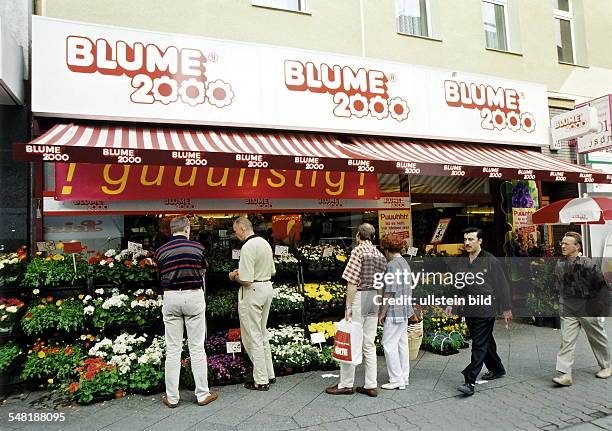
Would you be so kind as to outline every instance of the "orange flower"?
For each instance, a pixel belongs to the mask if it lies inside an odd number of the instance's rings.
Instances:
[[[68,356],[69,356],[73,353],[73,349],[72,346],[69,346],[64,349],[64,354]]]
[[[130,267],[134,266],[133,265],[132,261],[130,260],[126,260],[123,262],[125,266]]]
[[[33,314],[29,312],[25,315],[26,320],[27,319],[31,319],[33,316]]]
[[[69,384],[68,391],[72,393],[73,393],[77,391],[79,387],[79,383],[77,382],[73,382]]]

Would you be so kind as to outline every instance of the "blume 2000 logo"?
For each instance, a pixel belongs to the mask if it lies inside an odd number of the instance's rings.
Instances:
[[[113,43],[101,38],[94,41],[84,36],[67,36],[66,41],[66,61],[68,69],[76,73],[99,73],[103,75],[124,76],[131,78],[131,85],[134,89],[130,97],[133,103],[148,104],[160,103],[166,105],[179,101],[194,107],[206,103],[221,108],[231,104],[234,96],[231,84],[219,79],[209,81],[206,75],[206,64],[208,60],[217,61],[217,56],[211,53],[208,58],[198,49],[170,47],[163,49],[153,44],[145,44],[138,42],[131,44],[120,40]]]

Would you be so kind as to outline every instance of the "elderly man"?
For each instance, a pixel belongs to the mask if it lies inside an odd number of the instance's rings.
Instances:
[[[162,312],[165,329],[166,357],[165,364],[165,374],[166,396],[161,399],[168,408],[177,407],[179,400],[179,386],[180,362],[183,345],[183,327],[186,326],[193,377],[196,385],[195,394],[199,405],[204,406],[217,399],[217,394],[209,391],[207,371],[207,360],[204,348],[205,319],[204,275],[206,263],[204,255],[204,248],[200,243],[189,240],[190,232],[190,223],[186,217],[178,217],[171,220],[170,227],[173,237],[156,251],[155,257],[160,273],[161,285],[164,290]]]
[[[378,396],[377,383],[377,362],[376,351],[374,342],[378,320],[378,304],[376,300],[378,293],[374,287],[375,274],[382,274],[386,271],[387,262],[385,257],[372,243],[375,233],[375,229],[371,224],[365,223],[359,226],[356,236],[357,246],[352,252],[342,277],[348,284],[346,304],[345,319],[361,323],[363,327],[363,354],[365,369],[365,383],[363,387],[356,387],[357,392],[373,397]],[[340,381],[338,385],[326,388],[326,393],[334,395],[354,394],[355,365],[341,363],[340,369]]]
[[[607,285],[601,272],[592,260],[580,255],[582,248],[582,236],[576,232],[567,232],[561,242],[561,250],[564,257],[555,267],[555,278],[556,286],[560,294],[560,309],[562,344],[557,356],[556,368],[558,375],[553,378],[553,382],[560,386],[569,386],[573,383],[571,369],[573,365],[576,342],[582,326],[585,332],[600,369],[595,375],[599,378],[606,379],[612,375],[609,346],[604,324],[605,318],[608,314],[609,296]]]
[[[272,250],[270,244],[264,239],[255,235],[250,221],[246,218],[241,217],[235,220],[233,227],[235,234],[243,243],[241,250],[238,270],[229,273],[229,278],[241,285],[238,300],[238,307],[242,341],[253,365],[253,376],[254,382],[246,382],[244,387],[251,390],[268,391],[270,383],[276,383],[267,329],[267,322],[273,295],[271,278],[275,273],[275,269]]]

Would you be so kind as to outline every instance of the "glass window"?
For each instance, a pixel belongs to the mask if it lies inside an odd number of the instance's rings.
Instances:
[[[281,9],[305,12],[306,10],[305,0],[253,0],[252,3],[254,5],[271,7]]]
[[[567,12],[570,12],[570,1],[568,0],[555,0],[554,3],[554,5],[555,9]]]
[[[505,8],[504,4],[483,1],[482,5],[483,11],[483,20],[485,33],[486,45],[487,48],[495,49],[505,51],[509,50],[507,38],[506,21]]]
[[[574,62],[573,55],[571,21],[563,19],[556,19],[556,37],[558,60],[562,62],[572,63]]]
[[[430,37],[429,0],[396,0],[397,31],[400,33]]]

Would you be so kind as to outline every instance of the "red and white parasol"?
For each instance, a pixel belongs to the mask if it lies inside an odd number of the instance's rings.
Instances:
[[[603,224],[607,221],[612,221],[612,198],[606,197],[585,197],[561,200],[540,209],[533,214],[532,219],[534,224],[567,224],[571,223],[594,224]]]

